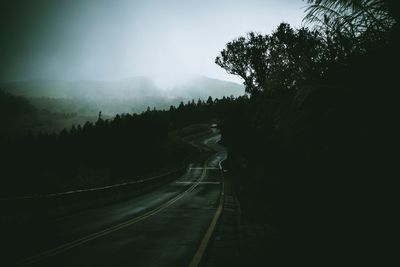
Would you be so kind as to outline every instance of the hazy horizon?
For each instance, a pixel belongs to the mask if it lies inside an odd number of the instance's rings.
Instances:
[[[45,110],[56,113],[72,114],[76,114],[80,116],[97,116],[98,111],[102,111],[104,115],[108,115],[112,116],[116,114],[127,113],[139,113],[147,109],[147,107],[153,107],[159,109],[169,109],[171,105],[178,106],[181,101],[188,102],[186,101],[199,100],[206,101],[210,95],[213,99],[233,96],[238,97],[244,95],[245,90],[243,85],[227,81],[195,75],[187,78],[166,76],[138,76],[126,79],[115,81],[100,81],[86,80],[72,81],[40,80],[6,83],[0,83],[1,91],[9,93],[16,96],[21,96],[26,99],[39,110]]]
[[[0,82],[8,82],[30,80],[89,80],[112,81],[138,76],[151,76],[158,73],[166,73],[170,76],[178,76],[181,72],[241,83],[240,79],[229,74],[213,63],[214,59],[229,41],[250,31],[256,31],[265,34],[269,33],[283,21],[287,22],[296,27],[300,27],[303,14],[304,1],[261,0],[241,1],[184,1],[180,0],[166,1],[133,1],[126,0],[106,1],[102,0],[70,1],[31,0],[17,1],[1,1],[0,8],[2,10],[0,51],[1,55],[0,70]]]
[[[177,83],[181,83],[189,80],[202,77],[230,83],[238,84],[242,86],[243,85],[240,79],[232,79],[232,80],[220,78],[210,77],[210,76],[193,73],[166,72],[155,72],[153,73],[141,74],[137,75],[133,75],[125,77],[110,79],[97,79],[83,78],[77,79],[69,78],[59,78],[55,79],[49,78],[34,78],[30,79],[10,80],[4,80],[0,81],[1,84],[6,84],[32,82],[63,82],[67,83],[80,82],[96,82],[113,83],[117,82],[126,81],[143,77],[144,78],[148,78],[153,80],[157,80],[161,78],[167,78],[172,80],[176,80]],[[159,87],[162,88],[163,86]]]

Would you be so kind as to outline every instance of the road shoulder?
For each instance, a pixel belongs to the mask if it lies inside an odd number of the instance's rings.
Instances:
[[[223,206],[223,210],[221,214],[220,219],[208,248],[204,259],[200,266],[212,267],[215,266],[258,266],[270,264],[275,267],[279,262],[279,254],[278,252],[280,239],[279,234],[271,225],[258,222],[250,221],[244,217],[241,208],[240,203],[235,193],[234,186],[229,176],[229,173],[224,173],[225,195]]]

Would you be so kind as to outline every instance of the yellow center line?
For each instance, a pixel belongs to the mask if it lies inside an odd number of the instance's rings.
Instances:
[[[207,168],[204,168],[201,177],[192,185],[186,190],[180,194],[168,201],[150,211],[149,211],[142,215],[124,222],[105,229],[100,231],[70,242],[52,249],[43,252],[34,256],[27,258],[20,262],[21,265],[30,265],[37,262],[41,261],[47,258],[61,253],[93,240],[106,235],[114,232],[131,225],[150,217],[158,213],[166,208],[170,206],[179,200],[187,193],[192,191],[199,185],[206,175]],[[204,166],[207,164],[205,162]]]
[[[221,214],[223,209],[224,195],[224,187],[225,185],[223,180],[222,183],[222,188],[221,192],[219,205],[211,222],[207,231],[200,244],[200,245],[197,250],[189,265],[189,267],[197,267],[200,263],[203,256],[210,240],[215,229],[217,223]],[[224,160],[221,160],[219,164],[222,172],[221,162]]]

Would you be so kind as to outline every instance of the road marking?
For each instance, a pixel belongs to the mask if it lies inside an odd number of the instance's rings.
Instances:
[[[225,161],[225,159],[220,161],[218,165],[219,165],[219,169],[222,170],[223,170],[222,163],[224,161]]]
[[[206,233],[201,242],[199,247],[196,252],[192,260],[189,265],[189,267],[196,267],[199,265],[204,254],[208,244],[215,229],[217,223],[222,212],[224,199],[224,182],[222,182],[222,190],[221,192],[219,205],[213,218]],[[219,166],[222,166],[220,165],[223,160],[221,160]]]
[[[192,184],[197,182],[185,181],[179,181],[174,183],[179,184],[186,184],[184,185],[188,184]],[[210,182],[200,182],[197,184],[213,184],[218,185],[222,182],[212,182],[208,181]]]
[[[219,168],[211,167],[192,167],[188,169],[193,170],[201,170],[205,169],[210,170],[219,170]]]
[[[203,172],[200,178],[194,183],[185,191],[154,209],[149,211],[142,215],[124,222],[105,229],[76,240],[57,247],[43,252],[25,259],[20,262],[21,265],[30,265],[61,253],[93,240],[124,228],[143,220],[152,216],[158,213],[166,208],[170,206],[182,198],[185,194],[194,190],[201,182],[205,178],[206,174],[206,169],[204,168]]]

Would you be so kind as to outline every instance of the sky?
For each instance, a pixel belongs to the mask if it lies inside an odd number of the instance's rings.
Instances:
[[[117,80],[140,75],[164,74],[163,75],[197,74],[219,79],[240,82],[239,78],[227,73],[214,63],[215,58],[228,42],[251,31],[267,34],[272,32],[281,22],[286,22],[295,27],[301,27],[305,3],[301,0],[0,0],[0,81],[43,80]]]

